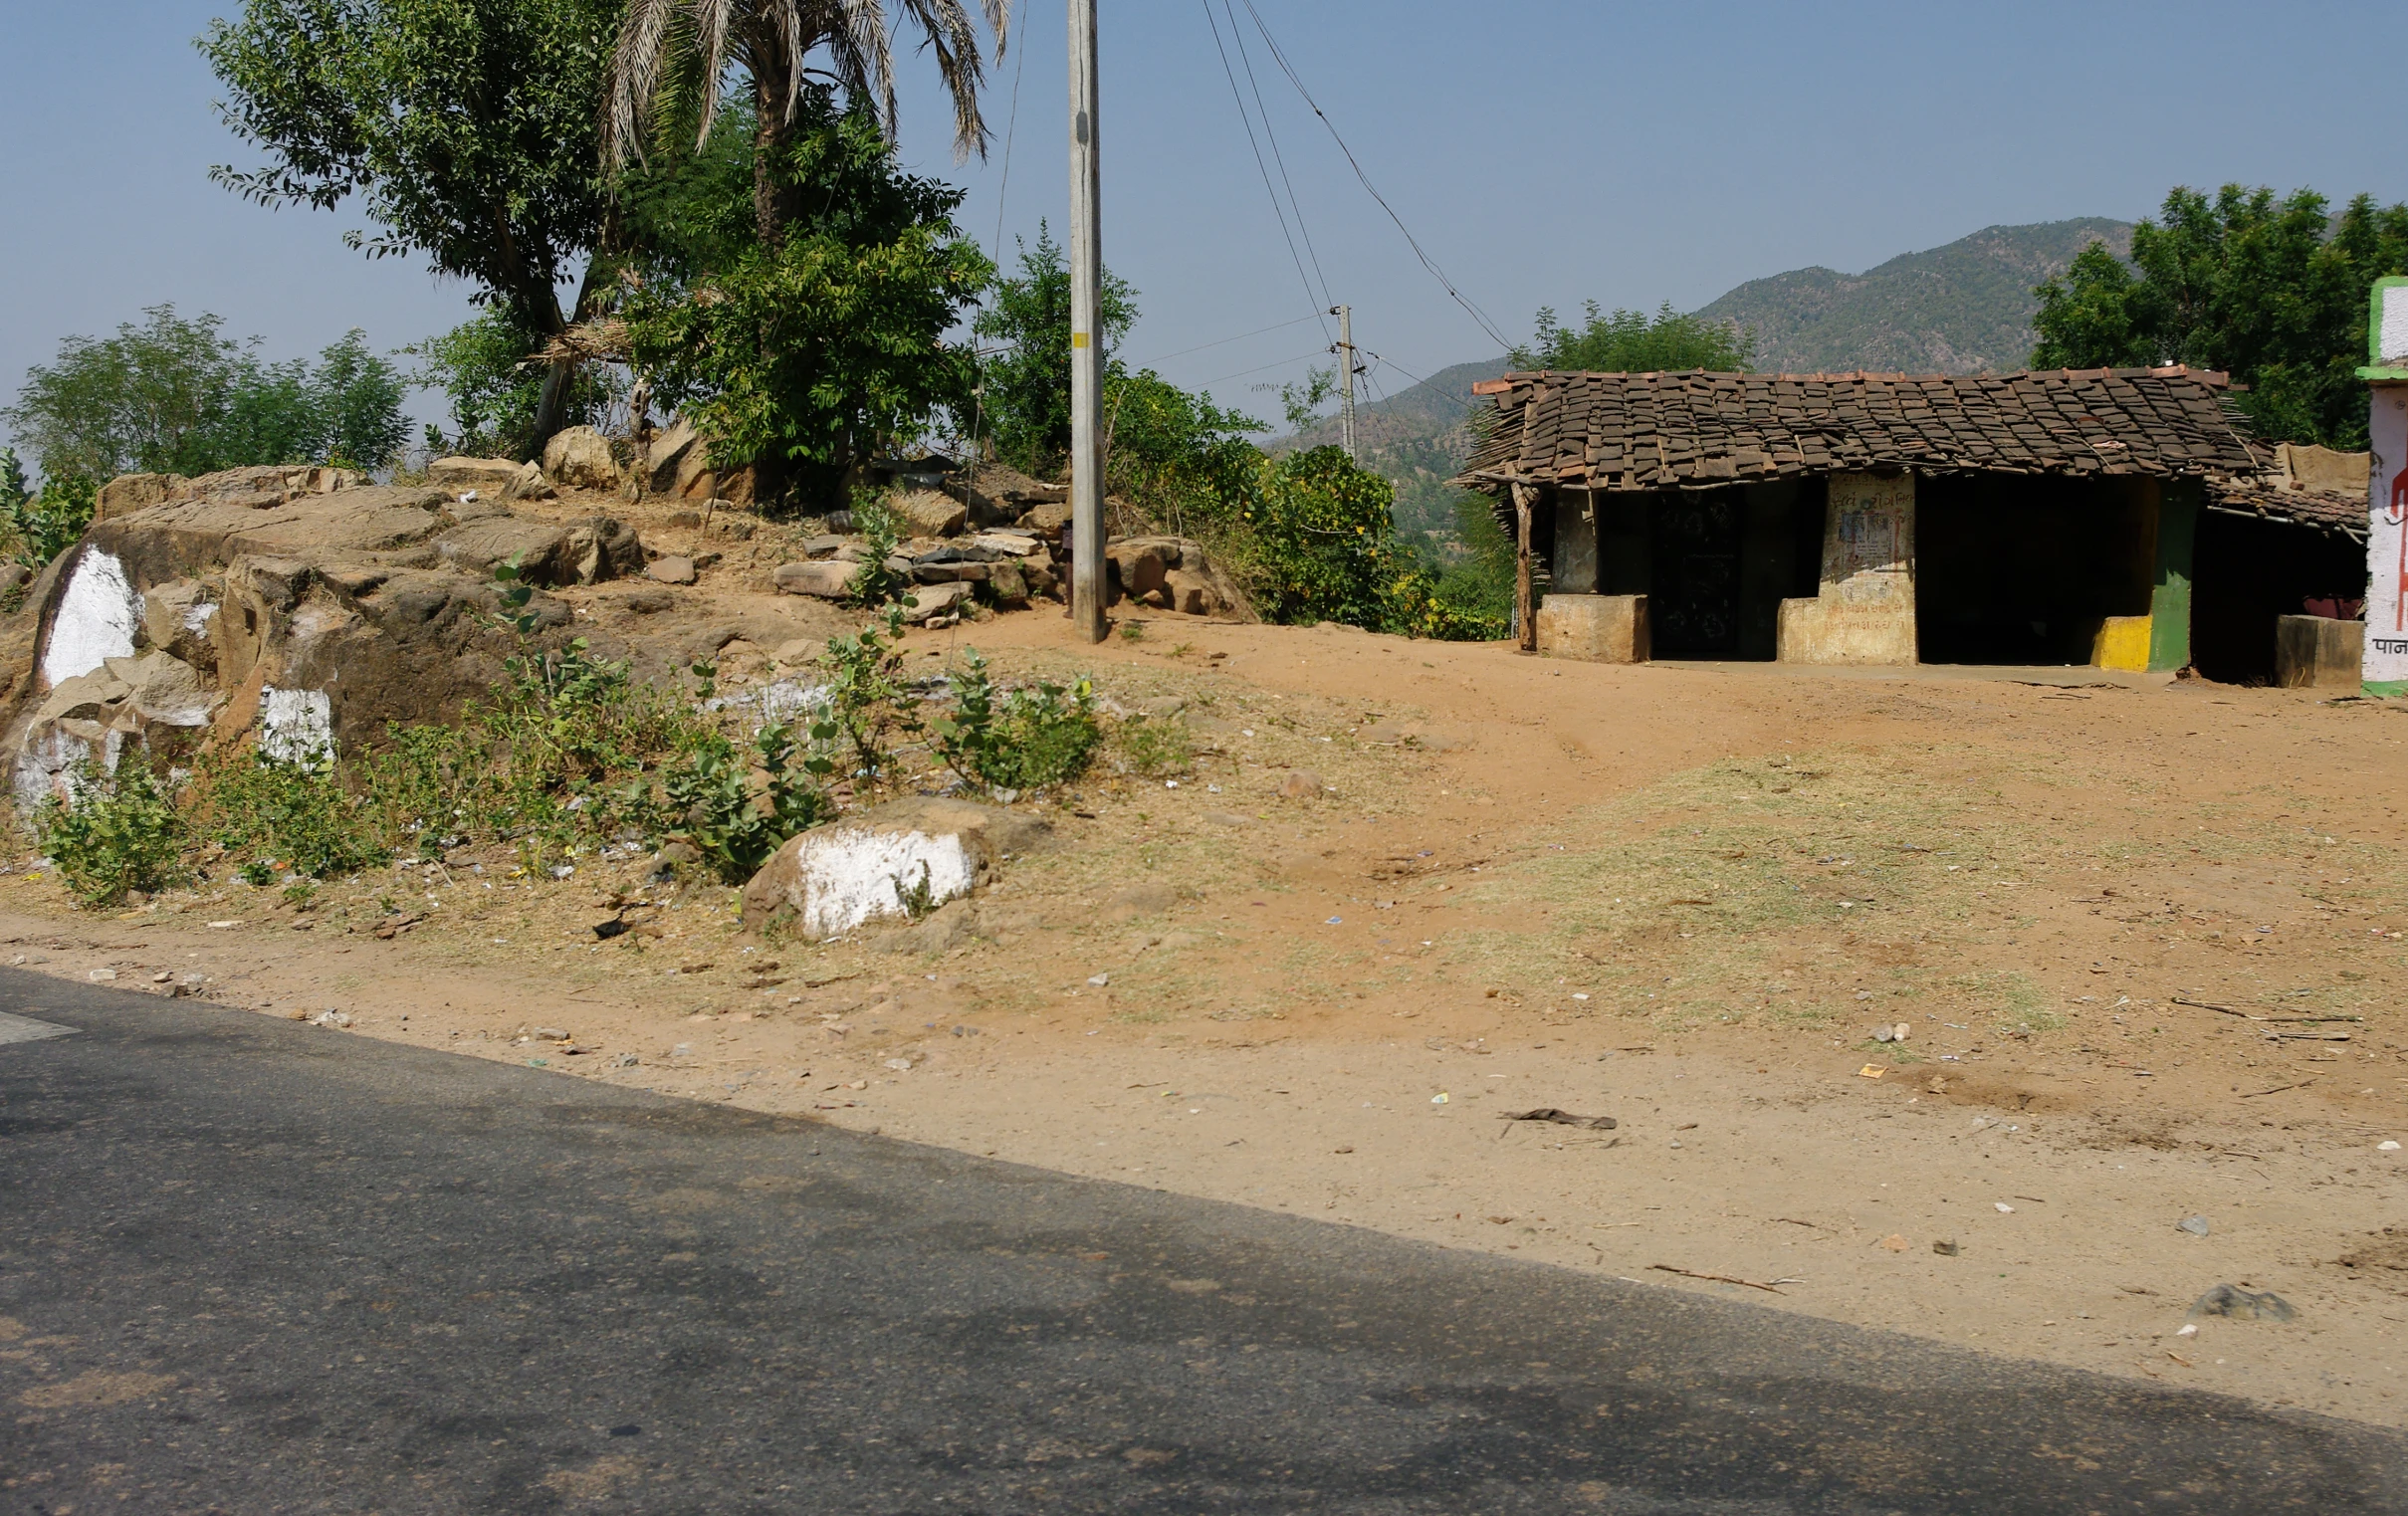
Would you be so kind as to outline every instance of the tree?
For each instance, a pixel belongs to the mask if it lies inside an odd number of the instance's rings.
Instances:
[[[303,359],[263,362],[250,344],[223,337],[221,318],[206,314],[188,321],[164,305],[147,309],[141,325],[121,324],[113,337],[71,336],[62,342],[55,362],[30,368],[16,404],[0,411],[18,441],[30,449],[46,477],[104,480],[128,470],[195,475],[243,465],[331,462],[372,469],[389,462],[407,432],[400,408],[404,385],[393,365],[371,351],[357,329],[324,350],[315,366]]]
[[[754,204],[760,243],[773,247],[804,204],[774,173],[793,133],[805,128],[808,61],[823,48],[836,84],[855,100],[874,102],[878,121],[890,138],[895,134],[896,111],[889,28],[881,0],[629,0],[610,69],[601,142],[604,163],[613,173],[645,155],[646,136],[669,148],[688,136],[699,150],[711,137],[730,65],[741,66],[751,83],[754,133]],[[985,65],[977,31],[960,0],[903,0],[903,8],[921,31],[955,107],[958,155],[984,150],[986,135],[977,102]],[[1008,26],[1009,0],[983,0],[1000,58]]]
[[[539,427],[550,369],[528,360],[530,337],[506,310],[490,309],[452,329],[401,350],[421,361],[411,377],[418,385],[444,394],[455,430],[449,434],[429,423],[425,445],[434,452],[478,456],[534,457],[549,434]],[[595,420],[623,389],[616,370],[606,365],[578,364],[554,419],[562,426]]]
[[[1063,467],[1071,446],[1070,373],[1070,280],[1063,252],[1042,220],[1034,249],[1019,241],[1019,275],[994,282],[986,306],[972,323],[975,335],[998,341],[1001,349],[982,365],[981,412],[997,457],[1035,475],[1050,475]],[[1137,318],[1134,288],[1106,270],[1100,292],[1102,340],[1108,358]]]
[[[2303,188],[2279,201],[2271,189],[2228,184],[2213,198],[2181,186],[2168,193],[2157,218],[2135,226],[2129,265],[2093,242],[2063,275],[2039,286],[2038,344],[2030,360],[2035,368],[2144,366],[2179,363],[2226,371],[2248,389],[2235,397],[2263,437],[2355,449],[2367,446],[2364,390],[2353,371],[2363,360],[2368,291],[2378,277],[2408,272],[2408,204],[2379,208],[2369,195],[2357,195],[2335,219],[2322,196]]]
[[[232,97],[218,108],[228,126],[270,158],[254,170],[217,165],[211,177],[260,204],[333,208],[355,194],[377,231],[346,231],[345,243],[374,257],[423,254],[437,273],[474,282],[479,302],[506,310],[531,349],[568,326],[557,293],[578,260],[605,242],[605,189],[597,167],[597,113],[621,0],[247,0],[240,20],[214,22],[197,44]],[[565,413],[573,364],[552,364],[534,427],[539,445]],[[606,260],[589,260],[578,315],[607,278]]]
[[[1745,371],[1754,359],[1754,336],[1735,325],[1718,325],[1676,312],[1665,302],[1652,319],[1637,311],[1620,309],[1606,314],[1596,301],[1584,303],[1585,325],[1578,328],[1563,326],[1551,307],[1539,309],[1534,343],[1512,349],[1509,360],[1514,368],[1602,372],[1636,372],[1701,369],[1720,372]]]
[[[709,440],[715,465],[778,468],[810,495],[831,495],[845,469],[892,441],[919,434],[939,411],[966,406],[974,376],[970,353],[943,340],[993,275],[992,265],[950,219],[964,192],[941,182],[904,173],[874,117],[861,108],[840,109],[832,91],[811,86],[770,177],[782,188],[811,186],[777,242],[763,242],[748,227],[636,219],[629,230],[638,250],[620,296],[633,363],[662,404],[683,408]],[[740,165],[758,146],[739,126],[722,169]]]

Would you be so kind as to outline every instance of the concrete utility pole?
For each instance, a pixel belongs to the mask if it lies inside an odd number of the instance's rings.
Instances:
[[[1351,339],[1351,306],[1340,305],[1330,309],[1339,321],[1339,338],[1335,349],[1341,357],[1342,387],[1341,415],[1343,447],[1350,460],[1357,460],[1355,378],[1357,370],[1355,349]]]
[[[1096,0],[1069,0],[1069,50],[1071,202],[1069,267],[1071,286],[1071,491],[1073,545],[1070,616],[1078,633],[1093,643],[1106,636],[1106,545],[1101,419],[1103,364],[1100,299],[1102,272],[1099,230],[1100,176],[1099,172]]]

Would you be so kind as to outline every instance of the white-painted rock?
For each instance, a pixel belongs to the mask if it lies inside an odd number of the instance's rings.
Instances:
[[[1002,859],[1040,844],[1051,832],[1047,823],[999,808],[964,801],[919,797],[891,802],[809,830],[787,841],[744,888],[743,913],[748,927],[758,929],[779,919],[791,919],[805,936],[820,940],[840,935],[870,921],[907,916],[906,897],[923,891],[930,906],[964,896],[992,877]]]
[[[50,627],[41,662],[42,677],[51,688],[101,668],[107,659],[132,655],[136,630],[141,624],[141,600],[129,582],[123,562],[114,554],[89,545],[81,552],[71,568]]]

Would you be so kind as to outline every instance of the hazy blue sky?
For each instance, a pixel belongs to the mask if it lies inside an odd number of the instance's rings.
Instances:
[[[1509,337],[1525,335],[1536,306],[1701,304],[1743,280],[1815,263],[1852,271],[1994,224],[2149,212],[2170,184],[2263,183],[2408,199],[2408,153],[2396,123],[2408,22],[2392,4],[2025,4],[1616,5],[1416,0],[1253,0],[1290,59],[1409,228]],[[0,72],[0,262],[11,298],[0,304],[0,395],[69,333],[101,333],[157,301],[217,313],[276,356],[315,350],[356,324],[381,347],[398,346],[464,319],[466,291],[403,259],[370,263],[339,244],[354,215],[257,209],[208,183],[208,165],[245,156],[210,112],[216,87],[189,40],[236,0],[83,0],[17,6]],[[1125,355],[1268,413],[1249,383],[1295,377],[1324,338],[1314,324],[1164,357],[1314,312],[1274,217],[1206,21],[1206,0],[1102,0],[1106,258],[1141,290],[1144,315]],[[1354,305],[1358,340],[1417,374],[1496,348],[1419,265],[1247,25],[1254,72],[1331,294]],[[972,187],[965,228],[1003,247],[1066,207],[1064,11],[1042,0],[1026,8],[988,99],[997,141],[987,160],[956,167],[922,60],[906,55],[905,156]]]

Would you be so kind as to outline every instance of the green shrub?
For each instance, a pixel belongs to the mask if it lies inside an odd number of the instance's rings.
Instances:
[[[790,724],[778,723],[765,727],[752,741],[752,762],[731,739],[715,732],[707,735],[660,772],[665,835],[692,843],[722,880],[735,885],[749,879],[788,838],[833,816],[834,806],[816,781],[811,758],[802,756]]]
[[[889,568],[887,560],[895,554],[901,539],[902,524],[885,495],[865,491],[856,494],[852,508],[856,532],[863,538],[862,558],[847,586],[854,601],[863,606],[876,607],[903,597],[910,587],[909,575]]]
[[[906,732],[919,730],[912,709],[917,699],[901,677],[904,660],[894,644],[901,634],[902,607],[890,605],[882,622],[884,637],[876,623],[854,636],[830,639],[819,663],[829,676],[829,698],[824,724],[830,729],[822,740],[831,741],[841,735],[852,752],[855,777],[874,778],[882,774],[887,756],[888,734],[899,729]]]
[[[80,904],[96,907],[118,903],[130,890],[155,891],[179,876],[184,824],[144,755],[137,750],[125,753],[111,773],[87,763],[74,774],[69,797],[52,796],[42,804],[35,821],[36,836]]]
[[[985,789],[1021,791],[1068,781],[1087,767],[1100,739],[1091,684],[1083,678],[1070,687],[1044,682],[999,693],[983,657],[973,648],[955,679],[956,707],[953,714],[930,723],[935,749],[947,764],[967,782]]]
[[[30,497],[14,492],[14,500],[8,503],[8,534],[15,539],[11,550],[18,559],[34,566],[45,565],[79,541],[96,514],[98,487],[91,477],[78,473],[68,473],[46,479],[39,493]]]
[[[200,805],[210,835],[240,861],[236,871],[249,882],[266,886],[281,871],[304,879],[347,875],[389,859],[393,849],[384,842],[377,805],[342,788],[331,755],[280,759],[255,751],[215,763],[205,772]]]

